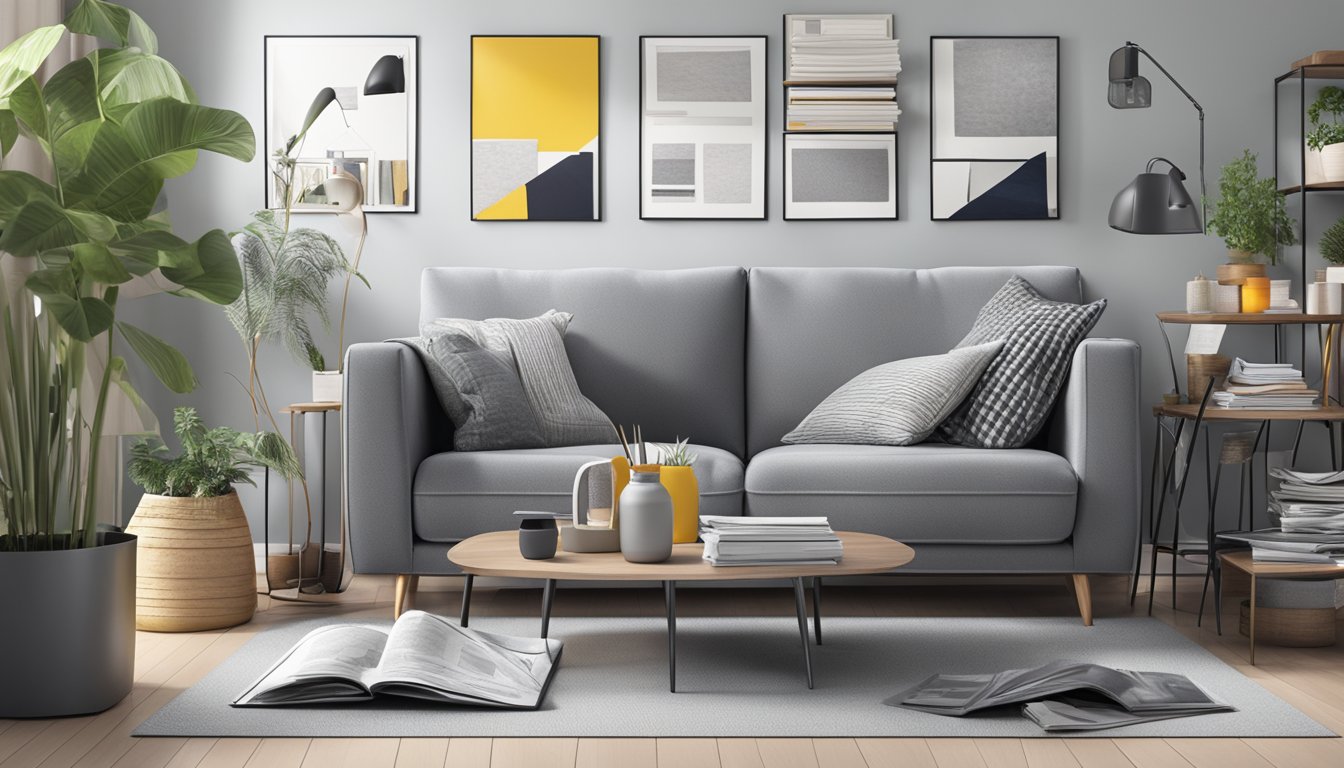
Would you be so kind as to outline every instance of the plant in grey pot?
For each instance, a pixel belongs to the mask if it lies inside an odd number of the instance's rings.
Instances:
[[[0,717],[39,717],[97,712],[114,705],[131,690],[134,654],[135,537],[99,527],[99,513],[112,503],[99,489],[102,441],[112,390],[131,392],[123,350],[131,350],[164,385],[176,392],[191,391],[196,380],[184,356],[163,340],[117,317],[122,287],[149,278],[174,284],[173,293],[225,305],[236,299],[242,283],[236,254],[224,232],[214,229],[192,243],[175,235],[157,204],[165,179],[188,173],[201,149],[248,162],[255,152],[254,134],[245,119],[233,112],[202,106],[176,68],[158,56],[156,36],[136,13],[100,0],[80,0],[61,24],[35,29],[0,51],[0,155],[9,156],[22,135],[44,159],[43,179],[17,170],[0,171],[0,422],[0,617],[0,658],[5,660],[4,682],[0,686]],[[35,75],[67,31],[95,36],[112,44],[71,62],[43,82]]]
[[[1248,264],[1262,256],[1270,265],[1277,264],[1278,247],[1296,244],[1295,228],[1296,222],[1287,214],[1283,197],[1278,191],[1273,177],[1259,178],[1256,155],[1245,149],[1242,156],[1223,166],[1219,183],[1219,200],[1212,206],[1208,221],[1208,229],[1223,239],[1229,253],[1229,260],[1235,264]]]

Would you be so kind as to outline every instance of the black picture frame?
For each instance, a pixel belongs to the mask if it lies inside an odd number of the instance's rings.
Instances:
[[[900,188],[899,131],[866,131],[847,133],[842,132],[798,131],[786,131],[782,143],[782,170],[784,181],[781,195],[783,207],[783,221],[900,221]],[[803,138],[823,140],[830,138],[852,137],[877,139],[891,136],[892,148],[892,212],[890,216],[802,216],[790,214],[791,165],[787,156],[790,138]]]
[[[414,214],[419,212],[419,196],[420,186],[419,161],[421,146],[419,95],[421,79],[419,35],[382,34],[350,35],[271,35],[263,35],[263,140],[263,207],[271,207],[272,177],[270,163],[276,149],[271,143],[270,73],[270,49],[272,40],[299,39],[409,39],[414,55],[414,92],[407,94],[409,105],[408,128],[414,135],[408,142],[408,150],[414,154],[414,161],[407,161],[412,169],[410,183],[411,205],[390,208],[363,207],[364,214]],[[295,209],[295,213],[320,213],[324,211]]]
[[[472,34],[468,48],[468,158],[467,193],[469,220],[473,222],[501,224],[538,222],[559,223],[575,222],[579,223],[602,222],[605,212],[605,194],[604,173],[606,148],[604,124],[602,62],[602,36],[597,34]],[[507,39],[512,38],[536,38],[593,39],[597,46],[597,61],[596,65],[598,117],[597,153],[595,173],[597,208],[593,219],[479,219],[472,209],[474,205],[474,192],[475,164],[472,129],[474,122],[475,100],[475,46],[477,39]]]
[[[929,180],[930,220],[938,222],[979,221],[1062,221],[1063,210],[1059,151],[1061,133],[1060,80],[1062,53],[1061,37],[1057,35],[936,35],[930,37],[929,52],[930,75],[929,80],[929,117],[930,167]],[[1055,132],[1054,138],[1055,160],[1054,180],[1055,196],[1054,215],[1049,215],[1048,205],[1046,217],[984,217],[964,218],[938,215],[937,204],[936,167],[938,163],[959,162],[1025,162],[1032,158],[1012,157],[970,157],[954,156],[940,157],[937,152],[938,131],[937,118],[937,92],[939,88],[937,61],[937,43],[941,40],[1050,40],[1054,42]]]
[[[639,52],[638,145],[637,188],[639,199],[639,220],[644,221],[767,221],[769,212],[769,133],[768,126],[769,104],[769,87],[768,72],[769,40],[767,35],[639,35]],[[645,186],[645,149],[646,45],[647,41],[665,39],[724,40],[759,40],[762,46],[761,59],[761,117],[759,126],[762,161],[762,174],[760,214],[749,216],[651,216],[646,213],[644,196]]]

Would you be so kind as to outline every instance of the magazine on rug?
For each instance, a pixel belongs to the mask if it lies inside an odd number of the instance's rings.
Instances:
[[[237,707],[303,705],[367,701],[380,696],[398,696],[458,705],[526,709],[539,708],[557,666],[563,643],[559,640],[508,636],[464,628],[444,618],[420,611],[407,611],[388,629],[362,624],[346,624],[321,627],[310,632],[231,704]]]
[[[1028,705],[1022,713],[1048,730],[1092,730],[1176,717],[1235,710],[1214,698],[1183,674],[1159,672],[1136,672],[1076,661],[1056,661],[1039,667],[973,675],[937,674],[883,703],[946,716],[960,716],[992,707],[1032,702],[1042,706]]]

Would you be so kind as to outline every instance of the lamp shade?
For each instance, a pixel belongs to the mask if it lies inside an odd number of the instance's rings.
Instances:
[[[1161,158],[1154,158],[1149,164],[1147,171],[1140,174],[1114,198],[1109,215],[1109,223],[1112,228],[1133,234],[1197,234],[1203,232],[1199,214],[1183,184],[1185,175],[1173,165],[1167,173],[1152,172],[1152,165]]]
[[[1119,109],[1146,108],[1151,107],[1151,83],[1144,77],[1138,74],[1138,48],[1130,43],[1113,52],[1110,58],[1108,70],[1109,79],[1108,94],[1108,102],[1111,107]]]
[[[364,95],[379,95],[405,92],[405,71],[403,58],[389,54],[381,57],[371,69],[366,79],[363,91]]]

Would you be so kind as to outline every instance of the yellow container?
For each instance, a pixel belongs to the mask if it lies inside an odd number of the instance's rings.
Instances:
[[[1241,295],[1242,313],[1262,313],[1270,307],[1270,281],[1268,277],[1247,277],[1241,288]]]
[[[660,466],[660,482],[672,498],[674,512],[673,543],[694,543],[698,538],[699,502],[699,491],[697,479],[691,466]]]

